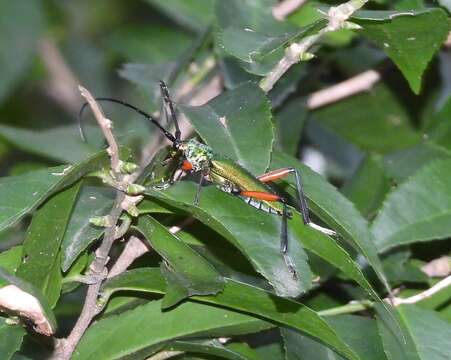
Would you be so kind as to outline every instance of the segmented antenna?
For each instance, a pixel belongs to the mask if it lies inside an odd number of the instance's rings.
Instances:
[[[164,81],[160,80],[159,85],[160,83],[160,88],[162,96],[165,106],[165,112],[166,110],[166,105],[169,109],[170,115],[175,127],[175,137],[179,142],[181,137],[181,132],[179,126],[173,101],[172,101],[167,87]]]
[[[111,102],[116,103],[133,110],[152,122],[155,126],[161,130],[167,139],[175,145],[180,141],[180,130],[178,130],[178,124],[176,127],[176,131],[175,136],[173,135],[160,124],[156,120],[156,119],[149,114],[142,110],[126,102],[112,98],[101,97],[99,98],[95,98],[96,101],[100,101]],[[82,116],[84,111],[88,104],[89,103],[84,103],[79,111],[78,120],[80,135],[84,142],[86,139],[82,122]]]

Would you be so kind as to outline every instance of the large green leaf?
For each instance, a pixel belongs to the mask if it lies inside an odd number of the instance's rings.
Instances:
[[[376,321],[368,318],[348,315],[327,318],[327,321],[355,352],[361,359],[370,360],[383,360],[385,357],[380,339],[379,339],[376,325]],[[294,330],[282,328],[281,331],[284,339],[286,351],[286,360],[299,360],[303,359],[316,360],[321,360],[325,359],[332,360],[343,360],[343,357],[325,346],[321,343],[306,336]],[[361,338],[363,333],[366,339]]]
[[[274,131],[271,119],[271,109],[270,104],[263,92],[256,84],[248,82],[219,96],[205,105],[197,107],[183,106],[181,109],[188,118],[196,131],[203,140],[219,154],[236,161],[256,176],[265,172],[269,164],[274,138]]]
[[[450,23],[446,14],[442,9],[436,8],[432,8],[414,15],[398,16],[387,22],[379,22],[354,19],[357,23],[363,27],[362,34],[375,43],[391,58],[405,76],[413,91],[418,94],[421,89],[421,83],[422,75],[433,56],[438,51],[445,40],[450,30]]]
[[[15,224],[26,215],[35,209],[46,199],[61,189],[73,183],[85,174],[105,166],[109,163],[109,157],[105,151],[101,151],[83,162],[73,165],[53,167],[27,173],[23,175],[0,178],[0,197],[2,201],[0,205],[0,231]],[[123,150],[124,158],[128,156],[128,152]]]
[[[34,329],[38,332],[50,336],[56,331],[56,322],[55,317],[45,297],[31,284],[0,267],[0,300],[1,302],[0,306],[5,310],[11,313],[28,319],[34,325]]]
[[[187,302],[170,311],[161,311],[161,301],[153,301],[126,312],[101,320],[91,326],[82,338],[73,355],[73,360],[82,359],[111,360],[121,358],[147,347],[185,336],[194,336],[205,332],[214,331],[231,327],[245,327],[253,323],[261,323],[262,329],[266,327],[263,321],[243,314],[198,303]]]
[[[320,21],[304,27],[298,27],[289,22],[277,21],[272,15],[271,10],[276,1],[270,0],[259,1],[245,0],[231,0],[227,1],[217,1],[215,11],[219,28],[216,35],[218,47],[230,55],[242,61],[243,67],[249,72],[260,75],[266,75],[284,55],[284,47],[300,38],[304,37],[318,31],[325,25],[327,21]]]
[[[299,144],[302,133],[302,130],[308,117],[308,111],[305,104],[298,98],[296,98],[284,104],[281,110],[275,115],[277,132],[276,141],[276,148],[277,148],[293,156],[296,156],[299,150]]]
[[[72,163],[84,160],[91,155],[96,152],[96,148],[82,141],[79,135],[77,126],[63,126],[42,130],[32,130],[13,127],[4,125],[0,125],[0,135],[19,148],[23,150],[34,154],[39,155],[65,163]]]
[[[384,156],[384,166],[388,175],[393,178],[398,182],[402,182],[412,175],[424,166],[430,164],[432,161],[440,159],[451,159],[451,153],[449,150],[430,142],[422,142],[417,145],[401,150],[393,152]]]
[[[195,217],[218,232],[238,248],[251,262],[255,269],[263,275],[272,285],[278,294],[284,296],[295,297],[308,290],[311,286],[312,275],[307,262],[307,256],[290,228],[296,221],[289,221],[290,225],[288,252],[287,258],[280,253],[280,241],[281,217],[262,212],[246,204],[242,200],[211,187],[204,188],[200,196],[199,206],[193,206],[193,201],[196,190],[195,184],[190,182],[179,182],[165,191],[159,192],[150,189],[147,193],[175,207],[188,211]],[[299,274],[294,278],[291,267]]]
[[[388,288],[388,282],[383,272],[381,263],[378,257],[374,241],[367,222],[358,211],[351,202],[335,189],[332,185],[328,183],[319,175],[306,166],[302,164],[296,159],[281,153],[275,152],[273,156],[271,168],[278,168],[288,166],[295,167],[300,173],[304,184],[306,196],[309,201],[309,206],[315,214],[335,230],[357,250],[363,254],[384,285]],[[291,187],[296,186],[292,180],[290,183]]]
[[[32,284],[46,297],[51,307],[54,307],[60,295],[62,275],[60,270],[61,262],[60,246],[69,221],[74,204],[80,188],[80,182],[73,186],[55,195],[42,206],[36,213],[33,218],[23,245],[23,260],[16,273],[20,277]]]
[[[449,224],[451,217],[451,160],[437,160],[428,166],[424,167],[389,194],[384,203],[380,212],[372,225],[372,231],[376,241],[376,245],[379,251],[385,251],[395,246],[436,239],[447,239],[451,234]]]
[[[22,245],[20,245],[11,248],[7,250],[0,253],[0,267],[7,270],[12,273],[14,274],[19,266],[20,266],[22,259]]]
[[[369,92],[354,96],[318,110],[314,112],[314,119],[352,143],[364,150],[373,151],[384,153],[414,145],[419,142],[421,138],[420,134],[414,131],[409,122],[409,115],[403,105],[393,92],[386,85],[378,85]]]
[[[2,74],[0,81],[0,102],[11,92],[15,84],[23,75],[26,69],[31,63],[36,46],[43,29],[43,15],[40,1],[36,0],[33,1],[21,0],[14,1],[0,0],[0,45],[0,67]]]
[[[81,190],[71,215],[70,221],[64,234],[62,242],[62,258],[61,267],[64,272],[68,270],[71,265],[80,254],[84,250],[94,241],[100,237],[104,230],[102,227],[95,226],[91,224],[90,219],[96,216],[102,216],[107,215],[113,204],[115,194],[114,190],[106,188],[91,186],[84,186]]]
[[[214,304],[256,315],[277,323],[286,325],[299,330],[321,341],[350,359],[358,358],[321,317],[303,304],[276,296],[259,288],[248,285],[228,279],[226,279],[224,290],[215,296],[193,297],[197,301]],[[124,273],[108,281],[103,288],[103,295],[106,299],[114,292],[120,290],[131,290],[148,292],[163,293],[165,288],[164,280],[158,269],[136,269]]]
[[[436,312],[419,308],[415,305],[403,305],[398,308],[398,314],[402,327],[406,342],[402,342],[392,336],[391,330],[386,325],[382,319],[378,319],[378,325],[379,331],[388,360],[442,360],[449,359],[451,344],[451,327],[449,323],[440,318]]]
[[[449,141],[451,134],[451,97],[449,97],[443,107],[436,113],[430,118],[429,125],[428,134],[428,138],[435,143],[451,151],[451,145]]]
[[[171,306],[183,299],[189,296],[215,294],[223,289],[223,281],[222,277],[214,267],[193,249],[168,231],[164,226],[150,216],[142,216],[138,219],[137,228],[146,238],[154,250],[160,254],[165,261],[162,269],[167,281],[167,294],[163,302],[164,307]]]
[[[342,189],[342,193],[349,199],[352,201],[357,208],[367,219],[371,219],[375,214],[381,205],[386,195],[390,190],[391,184],[390,180],[383,166],[382,158],[374,155],[368,155],[362,162],[353,177],[346,183]]]
[[[2,355],[2,359],[8,360],[11,359],[14,353],[19,350],[23,338],[26,333],[25,329],[18,325],[14,325],[8,324],[4,318],[0,318],[0,354]]]
[[[259,360],[257,353],[245,343],[233,343],[227,346],[222,345],[217,339],[213,339],[211,340],[201,340],[179,341],[175,341],[166,346],[165,349],[171,351],[175,350],[189,352],[204,354],[211,356],[217,356],[225,359],[236,360]]]

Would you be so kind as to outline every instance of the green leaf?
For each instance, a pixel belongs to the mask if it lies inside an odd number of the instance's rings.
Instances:
[[[290,229],[288,236],[289,247],[287,259],[280,253],[280,237],[281,217],[260,211],[248,205],[244,201],[212,187],[203,188],[200,198],[199,206],[193,206],[193,201],[196,190],[195,184],[188,182],[180,182],[163,191],[156,191],[149,189],[147,193],[175,207],[188,211],[202,222],[216,231],[238,248],[251,262],[255,269],[269,281],[279,295],[285,296],[296,297],[310,288],[312,275],[307,262],[307,256],[291,230],[291,225],[298,222],[302,223],[300,219],[289,221]],[[293,268],[299,276],[295,279],[286,261],[290,261]]]
[[[7,270],[12,273],[14,274],[21,263],[23,250],[22,249],[22,245],[20,245],[11,248],[7,250],[0,253],[0,267]]]
[[[306,107],[299,98],[295,98],[284,105],[282,109],[277,113],[275,117],[277,121],[276,123],[277,135],[277,148],[293,156],[296,156],[299,150],[299,144],[303,128],[308,116],[307,108]]]
[[[71,292],[81,284],[78,280],[79,280],[87,266],[87,265],[91,263],[95,255],[94,253],[83,252],[74,262],[67,272],[67,273],[63,274],[62,285],[62,290],[61,290],[63,294]]]
[[[253,323],[261,323],[265,327],[264,321],[246,315],[219,308],[197,303],[186,302],[170,311],[161,311],[161,301],[153,301],[126,312],[98,321],[88,329],[82,338],[74,353],[73,360],[82,359],[110,360],[117,359],[150,346],[185,336],[196,336],[204,332],[215,331],[232,327],[245,327]]]
[[[444,106],[436,113],[431,117],[430,123],[428,131],[428,139],[437,144],[447,149],[447,150],[451,150],[451,146],[448,140],[451,135],[451,120],[450,122],[451,114],[451,97],[449,97],[446,102]]]
[[[181,351],[205,354],[211,356],[215,356],[226,359],[235,360],[258,360],[258,357],[254,350],[244,343],[235,343],[225,346],[215,339],[209,340],[201,340],[179,341],[175,341],[166,346],[165,349],[169,351]]]
[[[414,131],[409,122],[409,115],[403,105],[396,96],[387,86],[379,84],[368,93],[361,94],[354,96],[318,110],[314,112],[314,119],[363,150],[384,153],[408,147],[417,144],[421,138],[420,134]]]
[[[192,297],[197,301],[218,305],[256,315],[277,323],[289,326],[299,330],[321,341],[351,359],[359,359],[357,357],[322,318],[315,312],[303,304],[277,296],[258,288],[228,279],[226,279],[224,290],[215,296]],[[164,293],[165,283],[158,269],[135,269],[124,273],[110,280],[104,285],[102,294],[106,299],[114,292],[120,290],[131,290],[149,292]]]
[[[107,215],[113,204],[115,196],[115,191],[111,189],[91,186],[83,186],[78,197],[62,241],[62,259],[61,268],[65,273],[80,254],[84,250],[103,233],[104,229],[96,226],[90,223],[90,219],[96,216],[102,216]]]
[[[271,119],[271,109],[270,104],[262,90],[255,83],[246,83],[236,88],[228,91],[203,106],[195,107],[184,106],[181,108],[200,137],[221,156],[226,156],[239,163],[254,175],[259,175],[265,172],[269,164],[274,138],[274,131]]]
[[[0,267],[0,307],[9,312],[28,319],[33,323],[35,331],[48,336],[52,335],[56,329],[56,321],[53,313],[45,297],[31,284]]]
[[[275,152],[273,156],[271,168],[275,169],[277,168],[289,166],[295,167],[300,172],[304,185],[306,197],[309,201],[309,206],[317,216],[335,230],[358,251],[363,254],[384,285],[388,288],[388,283],[382,269],[382,265],[378,257],[371,232],[369,230],[367,221],[363,218],[351,202],[335,189],[332,185],[328,183],[319,175],[306,166],[302,164],[296,159],[281,153]],[[292,182],[289,182],[292,188],[296,185]]]
[[[55,160],[59,162],[72,163],[84,160],[95,153],[96,149],[92,146],[82,141],[79,135],[78,127],[74,126],[63,126],[42,130],[32,130],[13,127],[5,125],[0,125],[0,135],[20,149],[28,152]]]
[[[214,0],[145,0],[159,9],[175,22],[192,30],[200,32],[206,27],[210,25],[213,20],[213,8]]]
[[[7,319],[0,318],[0,354],[2,354],[2,359],[8,360],[11,359],[15,352],[19,350],[22,343],[22,339],[26,333],[25,329],[18,325],[12,325],[7,323]]]
[[[379,331],[388,360],[440,360],[449,358],[449,351],[451,348],[451,327],[449,323],[441,319],[436,312],[419,308],[415,305],[402,305],[398,307],[398,315],[405,335],[406,343],[401,342],[392,336],[390,330],[380,318],[378,322]]]
[[[405,180],[426,165],[430,164],[432,161],[440,159],[451,159],[451,152],[441,147],[429,142],[424,142],[412,147],[391,153],[384,156],[384,166],[389,176],[400,182]]]
[[[405,250],[389,254],[389,255],[384,257],[383,262],[384,269],[391,283],[394,287],[399,285],[405,282],[412,283],[417,282],[424,283],[428,283],[428,278],[426,274],[421,270],[419,266],[414,266],[411,261],[408,260],[411,255],[410,251],[405,251]]]
[[[370,360],[381,360],[385,358],[381,342],[378,336],[376,321],[366,318],[358,316],[345,315],[327,318],[327,321],[336,332],[341,335],[348,345],[359,355],[361,359]],[[284,339],[286,351],[286,360],[299,360],[303,359],[316,360],[328,359],[331,360],[343,360],[343,357],[338,354],[319,342],[297,332],[291,329],[282,328],[281,331]],[[362,342],[362,333],[366,337]]]
[[[0,69],[2,69],[2,75],[0,81],[0,103],[12,91],[18,80],[20,80],[28,68],[31,64],[37,43],[42,33],[44,20],[40,1],[17,0],[17,1],[0,0],[0,42],[2,45],[0,51]],[[17,19],[21,19],[20,23]]]
[[[450,30],[450,23],[445,12],[441,9],[437,8],[432,8],[414,15],[415,16],[398,16],[387,22],[378,22],[354,19],[354,21],[363,27],[362,34],[380,47],[393,61],[401,71],[409,83],[412,90],[417,94],[420,92],[422,76],[434,54],[439,51],[442,44],[446,39]]]
[[[75,165],[61,166],[30,172],[23,175],[0,178],[0,197],[3,201],[0,205],[0,231],[15,224],[26,215],[38,207],[46,199],[63,188],[73,183],[85,174],[103,167],[109,165],[109,158],[105,151],[101,151],[88,159]],[[124,158],[128,157],[128,152],[123,150]]]
[[[172,306],[184,298],[194,295],[202,295],[215,294],[223,289],[223,281],[222,277],[214,267],[193,249],[168,231],[164,226],[150,216],[142,216],[138,218],[137,228],[146,238],[149,242],[152,248],[161,255],[164,260],[166,265],[163,269],[163,274],[167,276],[168,289],[175,285],[182,289],[181,296],[174,298],[172,302],[169,297],[163,300],[163,306],[168,307]]]
[[[248,0],[230,0],[226,2],[217,0],[215,12],[220,29],[216,35],[218,46],[228,54],[244,62],[243,67],[252,74],[266,75],[272,68],[284,55],[284,47],[301,38],[312,34],[318,31],[327,23],[323,20],[299,28],[288,22],[278,21],[272,16],[271,9],[275,2],[271,0],[257,2]]]
[[[77,183],[71,187],[55,195],[42,206],[33,217],[32,221],[27,233],[27,236],[23,244],[23,260],[17,271],[18,276],[32,284],[46,297],[51,307],[53,308],[60,296],[62,275],[60,270],[61,262],[60,246],[76,200],[81,184]]]
[[[145,63],[161,63],[172,60],[182,55],[185,49],[189,46],[191,39],[188,33],[176,27],[150,23],[143,25],[133,25],[126,27],[119,27],[110,37],[108,42],[113,49],[122,56],[132,62]]]
[[[370,219],[374,216],[384,200],[386,194],[390,191],[391,183],[389,178],[386,173],[381,157],[374,155],[368,155],[362,162],[353,177],[345,184],[341,190],[346,197],[353,202],[356,207],[365,218]]]
[[[372,229],[378,250],[382,252],[396,246],[437,239],[447,239],[451,234],[449,223],[451,219],[451,160],[437,160],[420,170],[388,195],[379,214],[372,225]]]

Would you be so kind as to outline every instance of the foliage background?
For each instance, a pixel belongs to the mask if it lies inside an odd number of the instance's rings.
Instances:
[[[76,286],[74,281],[92,259],[92,243],[102,232],[88,223],[89,218],[108,213],[115,192],[91,179],[60,191],[89,167],[85,160],[103,147],[103,139],[93,120],[86,114],[88,143],[81,142],[75,120],[82,101],[76,86],[80,83],[97,96],[109,96],[126,100],[150,112],[160,110],[157,81],[166,79],[197,133],[219,152],[237,159],[257,176],[269,167],[296,166],[303,172],[308,200],[317,221],[340,232],[339,248],[331,248],[331,239],[293,223],[291,227],[296,264],[304,275],[294,291],[286,274],[275,274],[271,266],[279,266],[276,220],[254,211],[211,188],[205,190],[200,211],[190,207],[194,186],[185,181],[166,192],[151,192],[139,209],[155,218],[141,217],[135,227],[148,229],[154,251],[135,261],[136,281],[144,279],[143,291],[114,293],[99,322],[82,343],[77,359],[126,356],[141,359],[168,348],[183,352],[179,358],[338,359],[348,350],[360,359],[447,359],[451,351],[451,291],[449,287],[420,303],[398,307],[397,314],[406,343],[396,343],[386,323],[384,309],[365,310],[363,305],[374,287],[381,298],[388,295],[372,268],[381,271],[403,298],[428,289],[448,274],[429,276],[421,269],[439,257],[449,270],[451,195],[451,77],[451,52],[445,43],[449,30],[449,4],[408,0],[371,2],[352,20],[364,28],[358,31],[344,30],[328,35],[314,49],[316,58],[292,68],[267,96],[254,84],[273,67],[283,51],[288,33],[300,40],[306,35],[299,28],[321,19],[314,7],[335,5],[329,2],[308,3],[282,23],[271,19],[272,0],[248,1],[118,1],[0,1],[0,209],[0,266],[38,287],[58,321],[58,338],[67,336],[81,310],[86,286]],[[186,271],[191,282],[197,272],[205,276],[184,288],[182,296],[218,292],[217,273],[229,279],[222,296],[207,295],[207,303],[189,302],[163,313],[161,293],[169,292],[164,281],[179,283],[158,267],[162,256],[171,263],[170,237],[160,225],[170,227],[185,219],[188,212],[197,218],[177,235],[196,255],[185,249],[188,260],[175,270]],[[137,162],[144,148],[152,154],[162,143],[158,133],[136,114],[113,105],[104,105],[120,144],[129,147]],[[12,326],[0,319],[0,352],[13,359],[46,358],[54,350],[50,340],[20,326]],[[311,94],[374,68],[383,76],[370,90],[318,109],[310,107]],[[48,184],[48,167],[82,163],[58,184]],[[299,300],[315,311],[303,313],[286,299],[267,296],[270,281],[279,296],[303,295]],[[248,223],[228,218],[230,212],[264,225],[265,235],[253,234]],[[221,135],[220,117],[225,114],[232,121],[231,134]],[[325,318],[328,328],[322,332],[317,315],[347,314]],[[203,107],[194,107],[226,90],[225,96]],[[116,260],[125,244],[119,241],[110,255]],[[34,217],[34,227],[30,227],[32,210],[50,198]],[[392,18],[388,11],[407,12],[412,15]],[[225,347],[216,340],[220,336],[234,339]],[[30,206],[30,200],[38,190],[41,203]],[[364,299],[360,308],[351,308],[348,301]],[[299,163],[296,157],[314,169],[321,177]],[[290,194],[290,182],[283,182],[281,188]],[[108,162],[100,157],[91,161],[93,165]],[[26,217],[17,215],[23,203]],[[232,281],[245,283],[248,288],[241,288]],[[56,225],[46,223],[46,219],[56,219]],[[110,291],[122,287],[112,282]],[[126,335],[133,339],[124,343],[120,341]],[[140,288],[134,282],[125,289]],[[332,328],[339,341],[327,332]],[[364,276],[354,269],[361,265]],[[52,212],[51,201],[59,208]],[[190,125],[184,124],[185,137]],[[237,143],[240,151],[230,150]],[[319,275],[320,283],[311,283]]]

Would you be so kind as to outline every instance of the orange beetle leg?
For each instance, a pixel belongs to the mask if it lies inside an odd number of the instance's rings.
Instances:
[[[254,191],[241,191],[240,194],[242,196],[248,197],[264,201],[279,201],[282,199],[279,195],[266,192]]]

